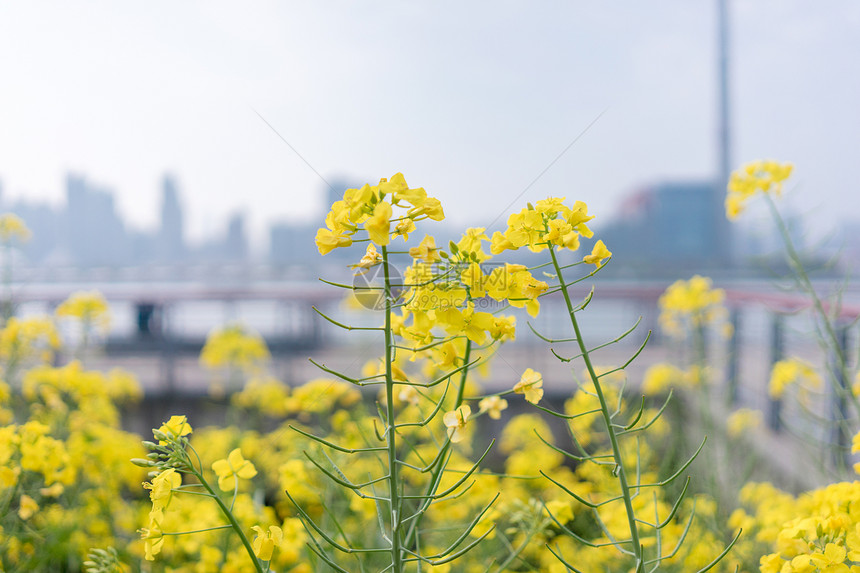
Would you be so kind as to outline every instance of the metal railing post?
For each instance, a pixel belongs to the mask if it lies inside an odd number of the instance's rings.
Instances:
[[[777,313],[772,314],[771,331],[771,339],[770,358],[771,370],[775,363],[783,358],[784,350],[784,315]],[[782,400],[779,398],[769,398],[767,414],[768,427],[773,430],[778,432],[781,428],[781,421],[780,416],[782,408]]]
[[[736,307],[732,309],[730,316],[730,322],[732,329],[732,334],[728,341],[727,350],[728,357],[727,372],[727,402],[729,407],[737,405],[739,398],[739,379],[740,350],[741,314],[740,307]]]
[[[845,423],[848,417],[846,393],[851,391],[849,387],[849,381],[845,379],[845,373],[835,352],[832,352],[830,358],[833,375],[831,389],[831,409],[832,437],[834,460],[836,467],[844,467],[848,462],[848,455],[850,448],[850,441],[852,437],[846,430]],[[841,324],[836,331],[838,344],[843,357],[848,358],[849,330],[847,326]]]

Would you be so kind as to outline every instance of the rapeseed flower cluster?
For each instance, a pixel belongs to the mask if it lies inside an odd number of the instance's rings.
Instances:
[[[730,414],[726,421],[726,429],[730,438],[738,438],[750,431],[761,427],[763,414],[758,410],[747,408],[739,408]]]
[[[493,261],[501,252],[525,248],[548,255],[579,250],[581,238],[592,238],[586,204],[552,198],[509,216],[507,229],[489,238],[485,228],[468,228],[459,240],[441,248],[429,234],[407,251],[412,261],[404,275],[402,292],[387,288],[386,342],[381,358],[369,359],[360,374],[337,373],[320,364],[327,376],[293,387],[259,372],[269,354],[261,338],[241,329],[210,337],[200,362],[215,368],[232,368],[249,381],[231,398],[245,427],[192,428],[186,416],[175,415],[154,431],[144,453],[119,429],[116,402],[140,396],[128,374],[92,374],[78,362],[59,369],[40,364],[0,388],[0,414],[11,418],[0,430],[0,506],[11,510],[0,516],[0,566],[5,570],[51,570],[39,556],[46,537],[56,553],[86,558],[91,547],[121,548],[100,550],[107,564],[122,561],[148,571],[151,559],[166,571],[201,573],[255,570],[313,573],[330,559],[342,570],[385,570],[393,523],[405,541],[401,554],[413,560],[402,569],[416,571],[415,555],[422,555],[421,571],[573,571],[635,570],[635,559],[618,549],[630,535],[631,520],[640,525],[640,549],[661,571],[684,572],[705,568],[725,546],[715,502],[704,495],[670,498],[661,488],[660,451],[653,451],[645,435],[666,439],[666,424],[649,402],[626,403],[623,370],[588,366],[585,380],[570,396],[553,427],[537,414],[516,415],[505,422],[498,446],[504,458],[474,464],[472,439],[481,420],[501,420],[513,396],[549,412],[542,374],[530,368],[510,376],[509,391],[486,395],[477,382],[496,346],[516,336],[516,318],[484,309],[489,301],[524,309],[533,316],[540,312],[540,297],[569,287],[558,273],[553,286],[526,266]],[[763,487],[743,497],[752,514],[735,514],[732,522],[759,532],[741,554],[747,562],[758,562],[757,549],[770,542],[761,571],[854,571],[857,552],[852,492],[839,490],[814,503],[794,503],[791,515],[779,508],[791,497]],[[361,241],[370,241],[353,267],[358,273],[389,263],[387,247],[400,236],[406,242],[417,233],[416,222],[443,219],[442,206],[422,189],[410,189],[400,173],[378,185],[349,190],[335,203],[316,239],[321,254]],[[696,277],[664,298],[679,325],[701,326],[720,314],[721,297],[706,278]],[[663,393],[672,386],[702,384],[704,365],[685,370],[661,364],[642,383],[648,393]],[[52,348],[50,335],[29,336],[19,323],[14,337],[21,349],[5,353],[0,332],[0,360],[42,361],[46,350],[24,353],[25,348]],[[612,255],[599,240],[577,263],[600,268]],[[729,428],[749,429],[756,415],[740,412]],[[137,466],[117,463],[135,454],[152,473],[145,479]],[[29,404],[26,418],[7,407],[13,397]],[[374,384],[383,388],[378,394],[361,392]],[[735,558],[716,570],[734,571]],[[618,434],[606,433],[604,414]],[[44,531],[64,531],[55,542]],[[323,539],[341,550],[326,551]]]
[[[816,371],[812,365],[805,361],[798,358],[793,357],[783,360],[779,360],[772,365],[768,388],[768,392],[771,398],[776,399],[781,398],[789,386],[795,384],[805,388],[821,388],[823,384],[822,378]]]
[[[482,227],[468,228],[459,241],[450,243],[449,253],[437,247],[433,237],[427,235],[419,246],[409,249],[414,263],[406,270],[404,283],[410,286],[403,298],[407,301],[401,316],[397,320],[397,333],[418,343],[426,343],[432,340],[431,329],[438,326],[452,336],[463,335],[476,344],[483,344],[488,340],[508,341],[514,337],[515,325],[513,318],[476,310],[475,301],[488,298],[518,308],[523,308],[532,316],[537,316],[540,308],[539,297],[548,291],[550,285],[535,277],[525,265],[505,263],[490,264],[493,255],[525,247],[537,252],[551,246],[575,251],[579,249],[579,236],[590,238],[593,234],[586,224],[594,217],[587,214],[587,205],[577,201],[572,208],[563,204],[564,198],[550,198],[509,217],[507,230],[503,233],[496,231],[491,240]],[[599,267],[612,255],[599,240],[590,254],[583,261]],[[489,255],[483,248],[489,243]]]
[[[288,414],[290,390],[286,384],[274,377],[266,376],[252,378],[247,382],[242,390],[231,395],[231,403],[235,408],[248,410],[255,409],[265,416],[271,418],[281,418]]]
[[[683,370],[671,363],[658,363],[649,367],[644,374],[641,389],[642,393],[648,396],[653,396],[662,395],[673,389],[688,388],[694,387],[700,380],[695,367],[687,370]]]
[[[841,482],[825,486],[794,497],[775,488],[770,483],[749,483],[742,488],[739,496],[743,506],[732,514],[728,525],[735,527],[743,527],[748,534],[738,549],[739,556],[762,552],[759,562],[760,573],[854,573],[860,570],[860,514],[857,509],[860,504],[860,482]]]
[[[366,231],[370,240],[378,246],[387,246],[391,240],[403,235],[404,241],[415,228],[415,222],[426,219],[440,221],[444,219],[444,212],[438,199],[428,196],[424,188],[409,188],[402,173],[397,173],[389,179],[381,179],[378,185],[372,186],[367,184],[359,189],[346,189],[343,199],[335,202],[325,219],[326,227],[318,230],[315,241],[320,254],[324,255],[337,248],[347,247],[352,244],[355,233],[361,228]],[[394,217],[394,207],[401,210],[401,215]],[[390,228],[394,222],[394,233]]]
[[[9,509],[0,513],[0,569],[7,571],[50,571],[82,563],[91,547],[122,547],[121,556],[127,560],[130,555],[128,545],[133,536],[137,503],[129,498],[143,479],[143,471],[128,463],[128,456],[144,455],[139,438],[120,429],[118,404],[140,398],[140,388],[131,375],[118,371],[107,374],[87,370],[77,361],[62,367],[40,365],[22,369],[20,378],[11,385],[0,383],[0,413],[3,419],[0,428],[0,507]],[[5,328],[18,331],[17,338],[16,351],[0,356],[4,372],[11,373],[10,362],[24,356],[42,357],[40,337],[20,336],[21,326],[10,321]],[[26,348],[25,340],[33,340],[34,348]]]
[[[254,373],[258,372],[270,357],[269,351],[260,335],[251,331],[240,325],[234,324],[221,328],[215,329],[208,335],[200,356],[200,364],[209,369],[235,369],[243,372]]]
[[[59,304],[53,316],[43,315],[33,315],[22,317],[13,316],[8,318],[0,333],[0,365],[2,365],[4,377],[8,380],[16,380],[23,369],[33,366],[52,362],[55,355],[63,343],[58,321],[72,321],[80,327],[83,337],[87,338],[90,330],[96,329],[105,332],[109,326],[109,308],[103,296],[96,292],[75,292]]]
[[[758,192],[774,194],[778,196],[781,194],[783,182],[790,176],[794,166],[789,163],[782,164],[772,160],[760,160],[747,164],[731,174],[728,184],[728,193],[725,200],[726,214],[729,219],[736,219],[744,209],[747,202]]]
[[[199,358],[200,365],[214,374],[210,384],[210,395],[222,396],[228,388],[232,391],[241,390],[245,378],[250,375],[257,377],[265,376],[265,368],[271,357],[267,346],[261,336],[239,324],[231,324],[212,330],[208,335]],[[267,387],[271,391],[271,384]]]
[[[0,242],[7,244],[14,240],[24,242],[30,239],[32,233],[23,220],[18,216],[12,213],[5,213],[0,216]]]
[[[591,238],[593,233],[586,223],[595,218],[588,214],[588,206],[583,201],[576,201],[572,207],[565,205],[563,197],[537,201],[534,206],[530,205],[518,212],[510,215],[507,220],[507,229],[503,232],[495,232],[491,240],[491,253],[496,255],[508,250],[517,250],[523,246],[534,252],[539,252],[554,245],[560,251],[564,249],[575,251],[579,249],[580,237]],[[584,263],[593,264],[598,268],[612,255],[601,239],[595,243],[591,253],[583,258]]]
[[[72,318],[81,322],[86,330],[93,329],[104,333],[110,328],[110,313],[108,304],[103,295],[95,290],[88,292],[78,292],[73,294],[59,305],[55,312],[58,318]]]
[[[725,293],[722,289],[713,288],[711,279],[696,275],[688,280],[679,280],[668,287],[658,300],[660,311],[659,322],[662,329],[669,334],[680,336],[688,332],[688,328],[696,329],[726,318],[726,310],[724,305]]]
[[[54,321],[48,316],[35,316],[26,318],[11,317],[0,333],[0,359],[5,365],[5,376],[8,378],[17,376],[15,372],[28,365],[50,362],[61,344],[60,336]]]

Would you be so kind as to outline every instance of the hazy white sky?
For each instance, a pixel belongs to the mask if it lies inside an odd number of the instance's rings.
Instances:
[[[163,172],[178,176],[191,238],[221,231],[231,210],[245,211],[258,244],[271,221],[319,215],[324,184],[256,115],[255,109],[324,177],[370,181],[402,171],[409,182],[440,198],[451,220],[486,226],[598,115],[602,117],[517,203],[557,194],[586,201],[599,219],[610,220],[617,200],[639,187],[666,179],[708,177],[716,171],[715,1],[677,0],[602,2],[330,2],[222,2],[0,1],[0,178],[6,195],[62,203],[65,173],[74,171],[116,191],[121,213],[138,228],[156,226]],[[792,204],[811,213],[813,227],[823,228],[842,218],[860,218],[856,170],[860,161],[860,4],[854,0],[731,0],[735,163],[765,156],[794,161],[797,167]]]

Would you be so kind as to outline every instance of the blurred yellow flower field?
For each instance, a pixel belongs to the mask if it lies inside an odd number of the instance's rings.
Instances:
[[[352,247],[355,274],[379,269],[377,324],[360,328],[376,335],[376,350],[358,363],[359,375],[321,367],[321,376],[292,386],[265,372],[270,353],[262,336],[235,323],[211,332],[198,360],[217,377],[228,376],[232,425],[200,426],[188,412],[174,412],[147,436],[132,435],[120,427],[122,406],[142,397],[132,373],[88,370],[85,352],[64,366],[53,362],[63,342],[56,321],[76,321],[85,346],[98,343],[88,335],[105,329],[111,310],[98,292],[79,293],[57,307],[56,317],[8,318],[0,333],[0,571],[345,572],[625,572],[759,571],[763,573],[860,571],[860,486],[837,467],[831,484],[796,496],[761,481],[728,485],[724,464],[741,464],[741,445],[762,430],[763,413],[743,408],[720,418],[711,410],[713,369],[704,351],[705,327],[726,322],[725,293],[701,275],[673,283],[660,298],[660,327],[690,359],[687,363],[657,362],[638,380],[628,380],[626,369],[644,348],[648,334],[625,364],[596,366],[580,319],[595,293],[573,301],[569,286],[595,277],[615,256],[587,225],[594,219],[584,203],[555,196],[510,213],[504,232],[473,227],[443,248],[424,229],[446,217],[441,204],[398,174],[344,193],[332,206],[315,238],[320,255]],[[478,380],[499,347],[518,336],[535,336],[571,371],[562,403],[549,401],[542,373],[528,367],[501,392],[485,393]],[[725,208],[733,219],[757,192],[778,194],[792,166],[759,161],[742,169],[731,180]],[[769,388],[773,399],[790,399],[795,389],[820,390],[829,374],[795,357],[775,363]],[[523,330],[510,309],[539,316],[542,296],[563,297],[569,334],[563,340]],[[4,241],[25,238],[23,221],[0,219]],[[860,450],[856,415],[839,421],[853,438],[852,453]],[[519,248],[531,252],[533,266],[503,260]],[[392,273],[394,254],[411,259],[401,278]],[[836,366],[847,381],[856,377],[845,359]],[[480,310],[485,299],[499,303],[499,311]],[[321,313],[333,328],[354,329]],[[692,411],[700,416],[697,427],[686,427]],[[355,286],[329,283],[351,295]],[[737,484],[738,498],[724,495]]]

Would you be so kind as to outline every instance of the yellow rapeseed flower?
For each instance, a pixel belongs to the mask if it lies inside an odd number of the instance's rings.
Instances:
[[[39,509],[39,505],[33,498],[26,494],[21,494],[19,501],[19,505],[18,516],[23,520],[27,520],[35,514]]]
[[[506,238],[515,249],[525,246],[536,246],[541,242],[542,236],[545,230],[546,223],[542,214],[532,209],[524,208],[518,213],[513,213],[509,216],[507,221],[508,227],[504,234]]]
[[[477,344],[483,344],[486,338],[487,332],[494,328],[495,321],[494,316],[489,312],[475,311],[474,304],[470,301],[465,308],[461,310],[453,305],[437,310],[436,314],[437,324],[445,328],[448,333],[454,335],[464,334],[468,339]]]
[[[390,238],[389,234],[390,228],[390,219],[392,215],[392,207],[388,202],[382,201],[376,205],[372,215],[364,222],[364,227],[368,234],[371,241],[381,246],[385,246],[389,244]]]
[[[267,533],[261,527],[255,524],[252,528],[257,534],[253,542],[253,551],[258,558],[264,561],[271,561],[275,546],[283,543],[283,532],[281,528],[277,526],[270,526]]]
[[[223,491],[233,491],[237,485],[237,478],[248,479],[252,478],[257,475],[257,471],[253,463],[243,457],[240,448],[233,449],[226,459],[222,459],[215,461],[212,465],[212,469],[218,477],[218,482],[219,488]]]
[[[860,452],[860,432],[859,432],[853,436],[851,452],[853,454]]]
[[[144,541],[145,559],[149,561],[154,561],[154,556],[161,552],[164,542],[164,536],[159,522],[150,518],[150,523],[148,528],[140,529],[141,537]]]
[[[501,419],[501,412],[508,407],[508,401],[495,394],[494,396],[489,396],[484,398],[479,401],[479,410],[481,414],[485,412],[493,419]]]
[[[150,490],[150,499],[152,503],[152,508],[150,512],[151,518],[161,521],[163,514],[163,510],[167,508],[172,498],[173,490],[180,487],[182,479],[181,474],[172,468],[163,471],[153,478],[151,483],[144,483],[144,488]]]
[[[540,401],[544,394],[543,386],[543,381],[541,373],[529,368],[527,368],[521,377],[520,381],[514,385],[513,390],[516,393],[523,394],[526,400],[532,404],[536,404]]]
[[[421,260],[427,263],[437,262],[441,260],[439,253],[440,249],[436,247],[434,237],[426,235],[422,240],[418,247],[413,247],[409,249],[409,254],[412,258]]]
[[[733,438],[737,438],[744,434],[748,430],[760,427],[762,423],[762,415],[760,411],[747,408],[741,408],[730,414],[726,421],[726,426],[728,435]]]
[[[0,242],[9,243],[13,238],[23,242],[29,240],[32,234],[22,219],[18,216],[12,213],[6,213],[0,216]]]
[[[833,543],[827,543],[823,553],[816,552],[809,555],[808,557],[820,571],[830,573],[848,573],[849,569],[844,563],[847,551],[844,546]]]
[[[495,255],[499,254],[505,250],[516,250],[517,247],[509,240],[507,236],[499,231],[495,231],[491,239],[491,253]]]
[[[794,383],[805,383],[813,387],[818,388],[823,384],[822,380],[820,376],[809,363],[797,358],[790,358],[785,360],[781,360],[775,363],[772,367],[769,385],[769,393],[770,397],[775,399],[781,397],[788,386]]]
[[[679,280],[668,287],[657,301],[661,311],[659,318],[659,323],[664,331],[673,335],[682,335],[686,334],[684,326],[698,327],[715,322],[724,318],[727,312],[723,304],[725,293],[722,289],[713,288],[711,279],[696,275],[688,280]]]
[[[315,243],[321,255],[325,255],[327,254],[336,248],[349,246],[353,243],[351,238],[340,233],[329,229],[319,228],[315,239]]]
[[[485,228],[481,227],[475,227],[473,228],[467,228],[459,242],[456,244],[460,253],[465,254],[473,254],[478,262],[484,261],[490,257],[482,250],[482,241],[489,241],[489,237],[485,234]]]
[[[658,363],[649,367],[644,374],[641,390],[644,394],[651,396],[665,393],[675,386],[683,383],[685,377],[684,372],[672,364],[666,363]]]
[[[563,525],[573,519],[573,510],[569,501],[563,500],[553,500],[546,503],[546,511],[560,523]]]
[[[60,337],[56,326],[51,318],[46,316],[38,316],[26,318],[11,317],[0,333],[0,357],[8,363],[24,361],[33,358],[49,362],[53,356],[54,351],[60,347],[61,343]]]
[[[502,341],[509,341],[515,339],[516,331],[516,316],[502,316],[496,315],[492,329],[489,331],[491,336],[495,339]]]
[[[602,240],[598,240],[594,246],[590,254],[583,257],[583,261],[588,264],[594,264],[598,269],[602,266],[604,261],[612,256],[612,254],[606,247]]]
[[[365,255],[360,259],[359,263],[350,266],[351,268],[360,269],[359,272],[363,272],[372,267],[382,263],[383,259],[381,253],[379,253],[373,243],[369,243],[367,247]]]
[[[11,468],[6,466],[0,466],[0,487],[6,488],[14,486],[17,482],[21,471],[20,467]]]
[[[444,212],[440,201],[436,198],[428,197],[421,206],[414,207],[407,212],[407,216],[408,216],[414,219],[420,216],[424,216],[435,221],[442,221],[445,217]]]
[[[235,406],[246,409],[256,408],[262,413],[271,417],[284,417],[288,412],[289,386],[274,377],[262,377],[250,379],[242,390],[231,397],[231,403]]]
[[[255,372],[268,360],[270,356],[267,346],[261,336],[244,328],[240,325],[230,325],[210,332],[200,356],[200,363],[205,367],[210,369],[225,368],[236,368],[244,371]]]
[[[404,241],[408,241],[409,234],[415,231],[416,227],[413,219],[409,218],[405,218],[398,222],[395,226],[395,230],[391,237],[392,240],[399,236],[403,237]]]
[[[186,415],[174,415],[158,429],[163,433],[177,438],[191,434],[193,430],[189,423],[188,423]]]
[[[420,207],[424,205],[428,198],[425,190],[422,188],[409,189],[404,177],[401,173],[397,173],[388,180],[381,180],[379,186],[380,191],[388,195],[393,195],[392,203],[399,205],[402,200],[408,203],[413,207]]]
[[[337,220],[342,221],[346,218],[352,223],[356,224],[364,220],[367,214],[371,209],[371,204],[377,196],[378,190],[368,184],[364,184],[360,189],[347,189],[344,193],[343,202],[335,202],[332,207],[332,212]],[[348,228],[347,224],[341,228]]]
[[[107,330],[110,324],[109,306],[103,295],[96,291],[81,291],[72,294],[56,308],[55,314],[59,317],[65,317],[78,319],[85,325],[95,327],[103,331]]]
[[[471,409],[468,405],[464,405],[452,411],[446,412],[443,416],[443,422],[447,429],[447,433],[450,440],[454,443],[461,442],[465,437],[464,429],[468,420],[471,415]]]

